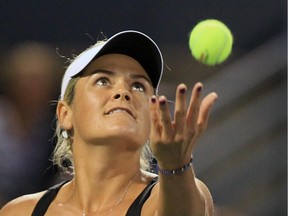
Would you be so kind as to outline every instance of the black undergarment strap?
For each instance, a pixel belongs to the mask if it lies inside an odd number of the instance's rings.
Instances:
[[[36,205],[33,211],[32,216],[44,216],[51,203],[55,198],[60,188],[68,181],[64,181],[48,189],[46,192],[40,199]],[[141,193],[135,200],[127,211],[126,216],[140,216],[142,208],[145,202],[149,197],[152,189],[158,181],[158,178],[154,178],[145,188]]]
[[[126,216],[139,216],[141,215],[141,211],[143,206],[145,202],[149,197],[153,188],[158,181],[158,176],[151,181],[141,193],[135,200],[132,204],[128,210],[126,214]]]
[[[44,216],[52,201],[53,201],[57,194],[59,190],[67,181],[64,181],[48,189],[46,192],[40,199],[36,205],[33,211],[32,216]]]

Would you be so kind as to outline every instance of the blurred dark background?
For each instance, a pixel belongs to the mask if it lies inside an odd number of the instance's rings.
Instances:
[[[55,181],[53,176],[56,172],[48,160],[53,149],[53,123],[55,107],[50,101],[58,98],[61,76],[67,63],[61,56],[71,57],[105,36],[109,37],[118,31],[132,29],[141,31],[152,37],[162,50],[166,66],[159,93],[167,95],[170,100],[174,100],[174,92],[178,82],[184,82],[191,88],[195,82],[203,81],[205,92],[216,91],[219,97],[212,114],[210,123],[206,133],[201,139],[194,154],[196,175],[207,184],[213,195],[218,215],[283,216],[287,214],[287,0],[249,0],[245,1],[233,0],[183,0],[175,1],[153,0],[77,1],[69,0],[53,1],[11,0],[0,2],[0,55],[1,59],[0,72],[0,170],[5,170],[0,176],[0,199],[3,205],[6,200],[22,194],[44,189]],[[188,46],[188,34],[199,21],[211,18],[222,20],[230,28],[234,36],[233,52],[227,61],[220,65],[213,67],[201,65],[192,58]],[[8,188],[16,184],[21,185],[12,191]]]

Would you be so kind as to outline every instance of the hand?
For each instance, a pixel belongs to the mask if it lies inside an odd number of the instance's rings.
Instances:
[[[168,106],[166,96],[161,96],[156,99],[156,96],[152,96],[150,104],[151,132],[150,137],[151,147],[152,151],[158,162],[159,167],[163,169],[175,169],[188,163],[191,157],[197,139],[203,132],[206,129],[210,113],[214,103],[217,98],[217,94],[215,92],[208,94],[202,101],[201,96],[201,92],[203,87],[202,83],[196,83],[193,89],[188,108],[187,107],[186,95],[187,88],[185,84],[181,84],[177,86],[176,96],[174,116],[174,120],[172,120]]]

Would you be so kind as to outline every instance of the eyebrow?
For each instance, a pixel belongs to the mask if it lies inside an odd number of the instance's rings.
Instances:
[[[108,75],[112,75],[115,73],[113,72],[108,70],[102,69],[98,69],[96,70],[95,70],[90,73],[91,75],[94,74],[99,73],[103,73]]]
[[[144,75],[135,74],[131,76],[132,78],[137,79],[145,79],[148,83],[152,85],[152,83],[149,77]]]
[[[148,83],[152,85],[152,83],[149,77],[144,75],[138,74],[132,74],[130,77],[133,79],[145,79]],[[116,73],[114,72],[109,70],[103,69],[98,69],[94,70],[91,74],[102,73],[109,75],[113,75]]]

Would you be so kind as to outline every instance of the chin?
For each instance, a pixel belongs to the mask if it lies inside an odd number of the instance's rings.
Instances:
[[[104,123],[101,125],[101,129],[103,132],[99,131],[100,133],[106,137],[115,137],[119,140],[129,140],[132,142],[142,142],[141,145],[143,145],[149,138],[149,132],[142,130],[146,128],[146,127],[141,126],[135,119],[118,117],[117,119],[113,118],[105,121],[101,121]]]
[[[140,132],[134,127],[127,127],[127,125],[125,126],[121,125],[121,126],[114,125],[112,126],[111,127],[107,129],[107,136],[112,136],[125,137],[130,136],[135,137],[135,136],[139,137]]]
[[[146,141],[149,138],[145,139],[143,136],[143,131],[142,133],[139,131],[135,130],[135,128],[123,127],[118,127],[114,125],[108,130],[106,130],[106,138],[110,137],[113,141],[114,140],[119,143],[120,142],[124,142],[129,143],[127,142],[135,143],[139,143],[136,145],[143,145]]]

